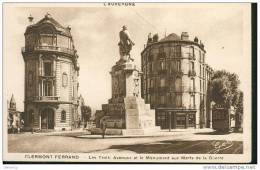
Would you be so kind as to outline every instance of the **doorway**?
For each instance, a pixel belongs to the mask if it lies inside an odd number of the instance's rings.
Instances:
[[[186,115],[176,115],[176,128],[182,129],[186,128]]]
[[[53,109],[47,108],[43,110],[41,114],[41,129],[54,129],[54,113]]]

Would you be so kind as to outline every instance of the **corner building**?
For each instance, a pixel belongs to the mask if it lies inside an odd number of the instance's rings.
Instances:
[[[30,25],[26,27],[25,36],[25,47],[22,48],[22,54],[24,59],[25,67],[25,126],[27,129],[50,130],[71,130],[74,126],[75,119],[77,119],[78,101],[78,86],[79,66],[77,61],[78,57],[74,45],[70,27],[65,27],[58,23],[50,14],[46,14],[45,17],[35,24],[33,22],[33,17],[29,17]]]
[[[156,110],[156,125],[161,127],[163,129],[188,128],[210,128],[212,123],[210,100],[208,93],[208,89],[210,82],[211,76],[213,72],[212,68],[205,63],[205,52],[204,45],[199,41],[197,37],[191,41],[187,32],[182,32],[181,37],[173,33],[158,41],[158,35],[154,35],[153,38],[149,37],[146,45],[141,54],[141,65],[143,74],[142,81],[142,96],[145,100],[146,103],[150,103],[152,108]]]

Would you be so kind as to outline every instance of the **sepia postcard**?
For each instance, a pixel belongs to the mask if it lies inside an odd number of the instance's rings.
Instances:
[[[146,3],[124,2],[106,2],[102,3],[3,3],[3,10],[3,152],[3,162],[40,162],[51,163],[55,162],[74,163],[195,163],[252,163],[253,142],[252,117],[255,113],[252,109],[252,53],[252,4],[248,3]]]

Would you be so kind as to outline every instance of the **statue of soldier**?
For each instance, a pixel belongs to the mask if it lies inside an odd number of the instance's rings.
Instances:
[[[119,34],[120,40],[119,44],[118,42],[119,48],[120,58],[123,59],[124,59],[124,56],[128,56],[128,60],[127,58],[128,62],[129,60],[133,61],[134,59],[130,57],[130,52],[132,48],[135,44],[134,43],[131,39],[129,34],[127,30],[127,27],[124,25],[122,28],[122,29]]]

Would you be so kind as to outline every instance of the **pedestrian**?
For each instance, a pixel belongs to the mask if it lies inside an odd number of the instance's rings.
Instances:
[[[101,125],[103,126],[101,126],[102,132],[102,137],[104,140],[105,137],[106,125],[107,124],[103,121]]]
[[[24,121],[25,120],[21,119],[21,129],[23,132],[24,128]]]
[[[78,124],[78,128],[80,128],[81,124],[81,119],[79,118]]]
[[[12,128],[13,133],[17,133],[16,132],[18,129],[18,117],[16,112],[14,115],[13,113],[13,117]]]

